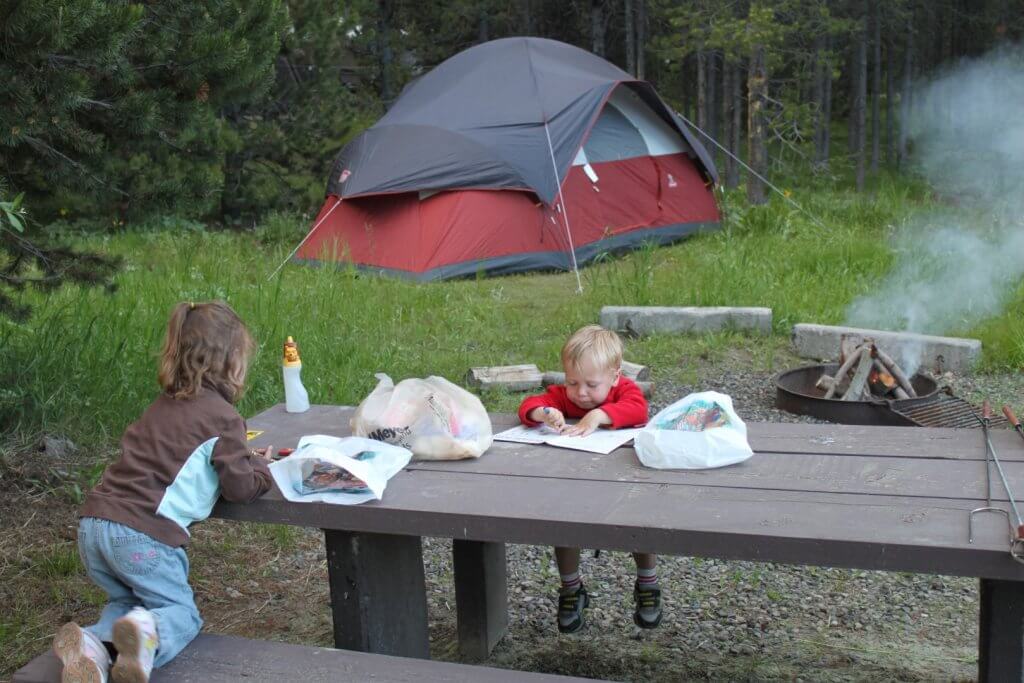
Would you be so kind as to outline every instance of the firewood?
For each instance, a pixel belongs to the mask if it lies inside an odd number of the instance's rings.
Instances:
[[[829,399],[833,398],[839,389],[846,375],[849,371],[859,360],[863,355],[865,351],[865,347],[859,347],[857,351],[852,353],[845,361],[837,371],[835,375],[835,382],[831,388],[830,387],[823,398]]]
[[[647,366],[623,360],[621,366],[622,375],[637,382],[642,381],[648,381],[650,377],[650,370]]]
[[[819,379],[816,384],[816,388],[820,389],[824,391],[828,391],[836,383],[836,379],[834,377],[827,374],[823,374]]]
[[[858,335],[843,334],[840,339],[840,350],[839,363],[842,364],[858,351],[865,343],[864,338]]]
[[[467,374],[466,381],[469,386],[481,388],[494,388],[501,387],[511,391],[524,391],[542,387],[542,374],[535,364],[525,364],[524,365],[481,367],[471,368]]]
[[[877,357],[897,381],[903,390],[907,393],[909,397],[917,397],[917,393],[909,379],[903,371],[890,356],[880,349],[876,347]]]
[[[874,361],[869,350],[865,349],[861,351],[860,358],[856,371],[847,391],[844,394],[842,400],[849,401],[860,400],[865,390],[869,375]]]

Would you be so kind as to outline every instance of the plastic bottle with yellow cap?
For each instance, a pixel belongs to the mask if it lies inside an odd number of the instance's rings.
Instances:
[[[301,362],[297,346],[292,337],[288,336],[284,345],[283,362],[283,376],[285,391],[285,407],[287,412],[294,413],[301,413],[307,411],[310,406],[307,392],[301,381]]]

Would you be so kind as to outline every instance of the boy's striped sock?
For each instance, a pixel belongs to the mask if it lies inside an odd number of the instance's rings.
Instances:
[[[560,574],[562,589],[575,589],[582,585],[581,572],[578,570],[569,574]]]
[[[637,582],[640,588],[657,584],[657,575],[656,568],[645,569],[639,568],[637,570]]]

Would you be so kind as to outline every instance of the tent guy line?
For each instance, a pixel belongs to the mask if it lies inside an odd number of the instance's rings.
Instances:
[[[327,218],[342,201],[341,197],[336,197],[336,203],[324,215],[309,231],[303,239],[276,268],[267,279],[268,282],[272,280],[289,260],[292,258],[313,233]]]
[[[819,219],[788,196],[763,176],[759,174],[743,161],[720,144],[712,137],[676,110],[674,113],[682,120],[712,143],[728,156],[737,162],[749,172],[755,176],[786,201],[808,217],[819,227],[828,230],[828,226],[824,225]]]

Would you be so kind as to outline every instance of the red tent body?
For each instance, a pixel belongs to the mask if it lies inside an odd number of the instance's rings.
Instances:
[[[712,190],[687,154],[679,153],[661,156],[647,156],[590,165],[602,181],[595,187],[580,166],[573,166],[562,187],[569,230],[560,210],[543,205],[531,192],[510,190],[459,190],[438,192],[420,200],[420,193],[410,192],[344,199],[328,196],[314,224],[320,224],[295,255],[302,260],[354,263],[368,269],[425,280],[472,275],[480,271],[495,274],[571,267],[568,237],[570,233],[578,262],[584,263],[601,253],[626,249],[646,241],[666,243],[717,225],[719,214]]]

